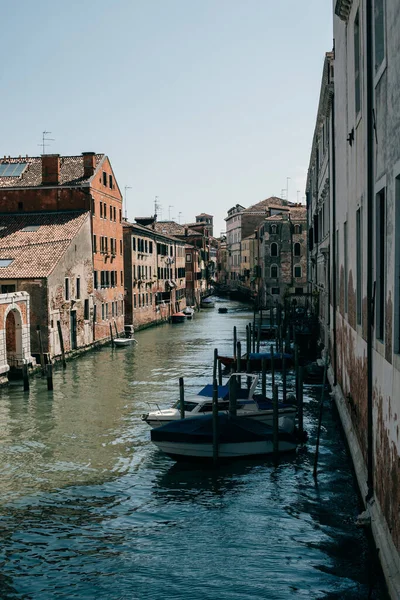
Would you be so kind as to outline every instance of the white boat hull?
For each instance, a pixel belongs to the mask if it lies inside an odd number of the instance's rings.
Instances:
[[[117,346],[128,346],[134,343],[137,343],[135,339],[133,338],[115,338],[113,341],[113,343]]]
[[[253,441],[255,442],[232,443],[223,443],[218,445],[218,458],[233,458],[238,457],[261,456],[273,453],[273,444],[269,441]],[[213,444],[207,443],[202,444],[184,443],[179,443],[168,441],[153,441],[154,444],[162,451],[168,455],[174,457],[213,458]],[[288,441],[279,440],[279,453],[294,451],[296,448],[296,444]]]

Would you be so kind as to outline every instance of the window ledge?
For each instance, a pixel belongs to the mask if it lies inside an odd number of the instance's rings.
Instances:
[[[386,71],[387,65],[386,57],[385,57],[382,62],[379,68],[374,77],[374,87],[377,87],[382,77],[384,72]]]

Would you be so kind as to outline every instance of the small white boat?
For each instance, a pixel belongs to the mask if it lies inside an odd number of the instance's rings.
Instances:
[[[210,297],[208,297],[202,299],[200,304],[201,308],[213,308],[215,305],[214,299]]]
[[[121,338],[114,338],[113,341],[114,345],[119,347],[124,346],[128,346],[134,343],[135,344],[137,344],[138,343],[136,339],[134,338],[128,338],[125,337]]]
[[[194,311],[195,312],[193,308],[189,306],[186,306],[182,311],[185,315],[187,319],[192,319],[194,315]]]
[[[252,380],[249,390],[245,389],[237,390],[237,417],[244,417],[271,425],[273,421],[273,412],[272,401],[254,393],[259,382],[259,374],[252,374],[241,376],[248,377]],[[186,396],[184,401],[185,413],[185,418],[197,418],[212,412],[213,385],[208,384],[195,395]],[[142,415],[142,419],[152,428],[161,426],[167,423],[181,419],[180,410],[180,402],[178,401],[169,409],[159,409]],[[297,408],[294,404],[280,403],[278,410],[280,427],[289,432],[293,432],[295,427],[295,420]],[[218,386],[218,407],[220,413],[226,413],[229,409],[229,379],[228,384],[223,386]],[[239,377],[240,373],[234,373],[229,377]]]
[[[212,459],[214,446],[213,441],[213,415],[204,415],[199,418],[182,419],[151,430],[151,441],[162,451],[176,460],[199,459]],[[274,452],[273,439],[273,428],[266,424],[240,417],[234,417],[224,414],[218,414],[217,436],[218,444],[218,459],[229,459],[267,455]],[[297,448],[298,439],[291,433],[278,429],[278,453],[293,451]]]

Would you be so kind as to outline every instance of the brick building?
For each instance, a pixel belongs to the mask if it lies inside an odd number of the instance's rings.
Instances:
[[[167,320],[173,313],[183,309],[186,305],[185,260],[185,243],[178,239],[158,232],[151,226],[144,226],[138,223],[131,223],[123,221],[124,245],[125,295],[125,318],[127,324],[132,324],[136,327],[142,327],[161,321]],[[138,219],[143,222],[147,219]]]
[[[107,155],[86,152],[78,156],[43,155],[39,157],[0,158],[0,214],[20,214],[44,211],[87,211],[90,217],[93,275],[93,319],[94,325],[93,336],[95,340],[107,339],[110,333],[110,324],[116,323],[118,330],[123,330],[124,321],[123,312],[123,259],[122,236],[122,197]]]
[[[11,292],[0,294],[0,383],[6,383],[8,380],[6,374],[14,370],[20,370],[24,364],[30,364],[35,362],[31,355],[30,344],[30,312],[29,303],[30,301],[28,292]]]

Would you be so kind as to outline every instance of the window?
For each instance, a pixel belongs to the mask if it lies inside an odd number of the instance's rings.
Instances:
[[[357,320],[357,324],[361,325],[362,313],[362,266],[363,262],[362,251],[362,227],[361,208],[357,210],[356,217],[356,302]]]
[[[294,227],[294,233],[296,234],[300,234],[301,232],[301,226],[297,224]]]
[[[276,234],[277,232],[277,224],[276,226],[275,224],[270,226],[270,233],[272,234]]]
[[[106,186],[107,186],[107,173],[103,171],[103,185]]]
[[[84,302],[84,320],[89,320],[89,299],[85,299]]]
[[[1,285],[1,293],[3,294],[12,293],[16,291],[16,287],[15,284],[5,284]]]
[[[377,72],[384,60],[385,56],[385,0],[374,0],[374,45],[375,67],[375,71]]]
[[[295,243],[294,246],[294,256],[300,256],[301,254],[301,247],[300,243]]]
[[[94,289],[97,289],[98,287],[98,272],[96,271],[94,271]]]
[[[347,222],[344,222],[344,229],[343,231],[344,235],[343,239],[344,247],[344,310],[346,314],[348,311],[348,237]]]
[[[100,204],[100,218],[103,218],[103,204],[102,202],[98,203]]]
[[[120,241],[120,253],[122,256],[123,252],[123,244],[121,239]]]
[[[92,215],[95,216],[95,202],[94,198],[91,199]]]
[[[121,224],[122,220],[122,211],[123,210],[119,209],[119,221]]]
[[[121,271],[120,274],[120,281],[122,287],[123,284],[123,271]]]
[[[80,284],[80,277],[77,277],[76,280],[76,299],[80,299],[81,295]]]
[[[116,207],[113,207],[113,219],[115,223],[116,221]]]
[[[97,236],[95,235],[93,235],[93,252],[96,253],[97,253]]]
[[[298,295],[302,295],[303,293],[303,288],[301,287],[295,287],[295,294]]]
[[[132,237],[132,250],[135,251],[136,251],[136,238],[134,237]]]
[[[278,245],[276,243],[272,243],[270,247],[270,255],[276,257],[278,256]]]
[[[301,278],[302,274],[301,273],[301,266],[296,265],[294,268],[294,277],[297,278]]]
[[[107,217],[107,206],[104,202],[103,207],[103,218],[106,219]]]
[[[0,267],[7,267],[11,265],[14,259],[0,259]]]
[[[360,60],[360,37],[359,14],[358,10],[354,22],[354,71],[355,93],[355,109],[356,115],[360,112],[361,106],[361,101]]]
[[[385,261],[386,231],[385,189],[382,189],[376,196],[376,337],[380,340],[384,340],[384,327],[386,275]]]
[[[103,302],[102,304],[102,320],[104,320],[105,316],[105,306]]]
[[[151,241],[149,241],[149,253],[152,254],[153,252],[153,242]]]
[[[113,189],[113,177],[110,173],[109,178],[109,185],[110,189]]]
[[[65,278],[65,300],[69,301],[68,300],[70,299],[69,282],[69,278]]]
[[[276,265],[271,265],[270,270],[270,277],[273,278],[277,278],[278,276],[278,266]]]
[[[135,309],[137,305],[136,294],[133,294],[133,303]]]
[[[186,262],[190,262],[192,261],[192,257],[191,254],[186,254]]]
[[[278,287],[275,287],[271,288],[271,294],[274,295],[279,295],[280,293],[280,288]]]
[[[109,211],[110,217],[110,221],[114,220],[113,219],[113,208],[110,204]]]

